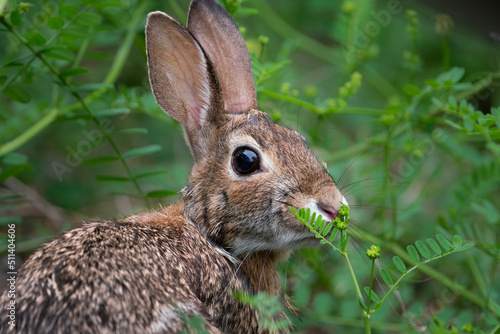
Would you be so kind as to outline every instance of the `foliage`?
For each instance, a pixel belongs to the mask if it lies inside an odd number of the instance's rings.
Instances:
[[[407,248],[408,255],[414,265],[408,269],[402,259],[398,256],[394,256],[392,260],[396,268],[402,275],[394,282],[389,272],[386,268],[380,268],[379,271],[384,282],[390,288],[381,299],[373,289],[373,282],[375,262],[380,256],[380,247],[373,245],[366,251],[366,255],[372,260],[370,279],[370,285],[363,288],[367,296],[367,301],[365,301],[361,294],[355,272],[352,267],[349,260],[347,246],[349,241],[349,237],[346,232],[350,219],[350,209],[347,205],[343,204],[339,210],[339,216],[330,222],[326,222],[321,215],[316,216],[316,212],[311,215],[310,209],[301,208],[296,212],[291,206],[290,209],[297,219],[309,228],[316,238],[319,238],[321,244],[328,244],[333,250],[337,252],[345,258],[354,286],[357,291],[357,295],[363,314],[365,326],[365,333],[371,333],[370,321],[370,314],[372,314],[380,308],[384,302],[406,276],[420,266],[453,253],[467,250],[475,245],[472,243],[462,245],[463,239],[458,235],[453,236],[453,242],[451,243],[441,234],[436,235],[439,245],[434,239],[428,238],[427,241],[434,253],[432,257],[429,249],[421,240],[415,241],[416,247],[410,244]],[[332,243],[338,235],[340,230],[340,237],[337,246]],[[492,303],[492,311],[495,312],[498,305]],[[371,302],[377,303],[371,309]],[[420,261],[420,254],[425,259]]]
[[[307,136],[309,145],[328,165],[352,211],[348,228],[339,232],[341,243],[327,238],[337,227],[326,225],[319,235],[338,249],[329,253],[330,247],[297,251],[281,268],[284,287],[300,311],[301,321],[291,316],[298,331],[356,332],[365,326],[359,319],[359,299],[352,296],[362,296],[365,312],[379,305],[375,296],[388,296],[369,319],[372,331],[405,333],[413,331],[494,333],[499,327],[499,297],[500,149],[500,53],[495,39],[471,30],[451,12],[440,14],[415,2],[361,0],[329,1],[318,0],[304,1],[223,0],[224,4],[237,22],[251,52],[260,106],[272,119]],[[177,191],[185,185],[192,162],[178,124],[165,115],[155,103],[148,85],[143,31],[147,12],[161,9],[185,23],[189,0],[137,1],[46,0],[29,3],[13,0],[0,0],[0,224],[17,223],[16,250],[23,259],[47,240],[85,218],[124,215],[178,200]],[[373,244],[381,247],[381,258],[374,260],[353,249],[370,249]],[[453,234],[476,246],[460,254],[447,253],[461,242]],[[350,273],[355,272],[360,286],[368,286],[369,298],[357,292]],[[406,283],[389,293],[387,283],[404,276]],[[346,270],[337,252],[348,255],[351,270]],[[398,264],[374,271],[378,264],[389,264],[396,255]],[[447,254],[435,264],[424,262]],[[0,250],[6,251],[5,238],[1,238]],[[401,263],[410,268],[400,273]]]

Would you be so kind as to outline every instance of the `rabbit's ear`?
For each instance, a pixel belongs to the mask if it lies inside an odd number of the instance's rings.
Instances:
[[[257,108],[257,99],[250,55],[244,40],[232,17],[218,4],[213,0],[193,0],[190,6],[187,27],[200,44],[212,62],[221,87],[226,112],[233,113],[241,113]]]
[[[199,45],[189,32],[175,20],[161,12],[149,13],[146,28],[146,43],[150,83],[157,103],[165,112],[182,124],[185,130],[195,157],[197,152],[200,148],[197,134],[208,118],[207,114],[217,109],[223,109],[220,94],[220,90],[209,63]]]

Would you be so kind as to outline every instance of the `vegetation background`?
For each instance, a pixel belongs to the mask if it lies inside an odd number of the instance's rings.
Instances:
[[[412,264],[405,246],[441,233],[450,239],[456,233],[477,246],[413,271],[406,281],[372,317],[373,332],[499,333],[500,283],[498,264],[500,257],[500,27],[490,28],[487,23],[496,22],[494,9],[473,28],[467,21],[474,13],[437,12],[414,1],[385,0],[304,1],[224,0],[224,4],[241,28],[252,55],[260,108],[281,124],[304,133],[316,154],[325,161],[351,205],[352,260],[360,285],[367,285],[371,263],[364,253],[373,243],[382,247],[382,256],[377,261],[397,277],[391,258],[395,255]],[[185,23],[189,0],[143,1],[42,0],[30,3],[0,0],[0,213],[0,223],[5,234],[9,223],[16,223],[16,250],[19,264],[44,242],[83,220],[119,217],[178,201],[177,192],[185,185],[193,162],[179,126],[158,108],[150,91],[147,75],[144,35],[146,13],[161,9]],[[344,261],[328,248],[298,250],[281,269],[283,284],[300,313],[301,320],[291,315],[297,331],[308,333],[361,332],[363,326],[359,306]],[[379,278],[372,289],[380,294],[388,289]],[[7,237],[1,239],[0,252],[7,254]]]

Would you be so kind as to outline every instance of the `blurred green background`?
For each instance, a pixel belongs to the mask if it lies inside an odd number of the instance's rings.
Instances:
[[[476,243],[475,248],[430,264],[444,276],[416,270],[372,319],[374,332],[494,333],[498,330],[500,201],[500,28],[497,22],[498,5],[493,1],[475,5],[444,6],[427,1],[433,8],[414,1],[345,0],[223,1],[240,27],[252,55],[260,108],[276,121],[305,135],[314,152],[325,162],[352,207],[353,264],[362,286],[369,278],[369,262],[364,253],[376,241],[382,248],[381,265],[393,269],[391,258],[406,249],[406,245],[441,234],[451,238],[454,233]],[[186,183],[193,162],[179,125],[158,109],[151,94],[147,76],[144,29],[147,13],[159,9],[185,23],[189,1],[41,1],[30,3],[0,0],[0,90],[0,226],[17,223],[16,247],[20,262],[51,237],[83,220],[112,218],[152,209],[180,200],[177,193]],[[358,332],[362,327],[359,306],[342,259],[325,248],[299,250],[281,268],[284,286],[301,313],[301,319],[291,316],[299,332],[315,333]],[[1,251],[6,254],[7,240],[3,237]],[[374,291],[387,290],[382,281]]]

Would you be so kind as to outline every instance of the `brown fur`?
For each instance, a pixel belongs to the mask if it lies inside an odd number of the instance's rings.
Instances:
[[[309,206],[317,213],[330,214],[332,219],[340,207],[341,195],[328,171],[318,161],[299,134],[271,122],[263,112],[256,109],[255,91],[248,51],[231,17],[213,0],[193,0],[189,17],[191,32],[163,13],[155,12],[149,15],[146,29],[148,61],[152,89],[159,106],[182,124],[195,161],[188,184],[182,191],[183,201],[160,211],[144,213],[119,220],[88,222],[78,228],[66,232],[34,253],[19,271],[17,282],[16,327],[8,327],[5,321],[0,322],[0,332],[48,333],[175,333],[185,329],[184,319],[195,316],[203,317],[207,331],[213,333],[266,333],[255,310],[235,299],[233,290],[251,295],[262,291],[274,296],[281,296],[285,307],[294,310],[281,290],[276,263],[285,259],[293,249],[318,245],[317,239],[292,214],[289,209]],[[247,175],[238,174],[232,164],[233,153],[243,146],[254,150],[260,159],[259,169]],[[220,57],[222,51],[232,51],[231,59],[240,59],[237,63]],[[8,305],[7,290],[0,298],[1,305]],[[238,94],[227,94],[237,86]],[[212,29],[218,33],[203,33]]]

